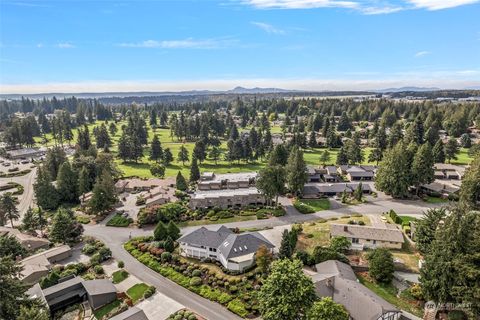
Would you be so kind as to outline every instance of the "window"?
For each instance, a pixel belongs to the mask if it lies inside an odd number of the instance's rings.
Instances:
[[[352,243],[358,244],[359,243],[359,239],[357,238],[352,238]]]

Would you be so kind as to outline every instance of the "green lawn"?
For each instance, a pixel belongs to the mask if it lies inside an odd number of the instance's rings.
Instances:
[[[120,214],[117,214],[111,218],[107,223],[106,225],[108,226],[121,227],[127,227],[132,223],[132,219],[131,218],[127,218]]]
[[[417,218],[408,216],[400,216],[398,217],[402,220],[402,224],[404,222],[408,222],[417,220]]]
[[[143,283],[140,283],[136,284],[127,290],[126,294],[131,298],[134,303],[143,297],[144,293],[148,288],[149,287],[147,284]]]
[[[114,284],[116,284],[121,282],[126,279],[129,275],[130,274],[126,271],[122,269],[117,271],[112,274],[112,280]]]
[[[98,320],[102,320],[103,317],[116,308],[121,304],[120,300],[116,300],[112,302],[98,309],[99,310],[94,311],[94,315]]]
[[[176,160],[180,148],[183,144],[187,149],[191,158],[195,142],[181,142],[170,136],[170,129],[166,128],[153,130],[148,126],[148,140],[150,143],[155,133],[159,136],[163,149],[170,148],[172,154],[175,159],[166,169],[166,177],[176,176],[179,170],[184,176],[188,177],[190,162],[183,164]],[[265,166],[265,160],[252,163],[231,163],[221,159],[216,163],[210,159],[208,159],[199,165],[201,172],[206,171],[213,171],[217,173],[233,173],[240,172],[257,171]],[[144,149],[144,157],[140,159],[138,163],[124,163],[120,159],[116,159],[119,169],[123,171],[123,176],[138,176],[144,178],[152,177],[148,166],[153,162],[148,159],[150,150],[149,146]],[[310,165],[320,165],[320,155],[325,150],[324,148],[304,149],[304,155],[306,163]],[[117,135],[111,136],[112,144],[111,151],[116,155],[117,149],[117,144],[122,131],[121,126],[126,125],[126,121],[117,122]],[[455,164],[467,164],[471,162],[472,158],[468,157],[468,149],[462,148],[458,155],[458,159],[451,162]],[[339,149],[330,149],[331,158],[327,164],[335,164]],[[364,159],[363,164],[376,164],[368,162],[368,156],[372,149],[368,147],[362,149],[364,152]],[[100,125],[104,121],[96,121],[95,123],[87,125],[91,134],[93,144],[95,139],[92,133],[94,127]],[[53,146],[54,142],[50,133],[45,136],[49,140],[45,146]],[[77,128],[73,130],[74,139],[70,142],[72,146],[77,142]],[[280,126],[271,126],[272,133],[277,133],[281,132]],[[35,137],[38,146],[43,146],[41,137]],[[221,149],[226,152],[226,141],[222,141]],[[65,146],[69,143],[65,141]],[[223,159],[223,153],[221,157]]]
[[[384,284],[376,283],[369,279],[368,277],[357,274],[357,276],[361,283],[378,295],[390,303],[394,305],[403,310],[405,310],[419,317],[423,317],[423,309],[419,307],[414,305],[412,301],[402,297],[397,297],[397,291],[395,287],[391,284]]]
[[[426,202],[429,203],[435,204],[438,203],[444,203],[448,202],[448,199],[441,198],[439,197],[427,196],[425,199]]]
[[[329,199],[299,199],[296,201],[298,201],[312,208],[315,212],[319,211],[326,210],[330,209],[330,203]]]

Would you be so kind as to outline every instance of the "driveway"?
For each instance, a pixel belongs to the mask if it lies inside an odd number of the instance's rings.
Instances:
[[[144,311],[144,312],[149,319],[155,319],[162,320],[167,319],[170,315],[179,310],[184,308],[184,306],[176,301],[171,299],[163,294],[161,293],[157,293],[138,304],[137,307]]]

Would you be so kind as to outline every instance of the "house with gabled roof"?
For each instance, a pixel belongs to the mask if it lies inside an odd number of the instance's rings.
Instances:
[[[396,249],[401,249],[404,242],[403,233],[393,225],[385,224],[385,227],[379,227],[345,224],[330,224],[330,237],[346,237],[352,243],[351,248],[354,249],[375,248],[380,247]]]
[[[227,269],[233,271],[243,271],[254,264],[255,258],[255,254],[260,247],[264,245],[268,249],[273,252],[274,245],[258,232],[254,232],[238,234],[222,225],[218,230],[214,231],[208,229],[204,227],[199,228],[192,232],[181,237],[178,241],[180,244],[180,253],[184,256],[199,259],[204,259],[209,258],[213,260],[218,261]]]
[[[329,260],[315,265],[316,273],[310,274],[315,287],[316,294],[320,297],[330,297],[334,301],[344,306],[349,314],[351,320],[397,320],[401,318],[402,312],[394,306],[377,295],[358,281],[353,270],[349,265],[339,261],[333,260]]]

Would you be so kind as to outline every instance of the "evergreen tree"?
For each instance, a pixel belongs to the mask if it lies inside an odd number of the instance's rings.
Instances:
[[[408,174],[411,170],[411,164],[408,153],[401,142],[390,149],[387,149],[381,162],[376,175],[375,186],[378,190],[385,192],[395,198],[403,198],[408,196],[408,191],[411,184],[411,176]]]
[[[185,191],[189,188],[188,187],[187,183],[185,179],[181,173],[180,171],[179,171],[176,177],[176,187],[178,190]]]
[[[62,208],[60,208],[53,217],[50,229],[49,235],[49,239],[54,242],[59,243],[73,243],[77,241],[83,232],[83,226],[77,222],[72,211]]]
[[[165,241],[164,246],[164,247],[166,251],[171,253],[172,251],[173,253],[175,246],[174,248],[174,243],[171,237],[169,236],[168,235]]]
[[[19,314],[20,306],[25,304],[28,300],[26,294],[27,286],[20,280],[22,268],[20,264],[16,263],[13,258],[8,256],[0,258],[0,319],[16,319]]]
[[[283,144],[279,144],[274,147],[274,148],[270,154],[269,159],[269,165],[272,166],[277,165],[284,166],[287,164],[288,156],[288,152]]]
[[[22,223],[21,228],[26,231],[32,233],[36,231],[39,226],[38,220],[38,216],[35,213],[31,207],[29,207],[27,211],[24,215],[22,219]]]
[[[322,165],[326,165],[331,159],[330,152],[329,153],[328,149],[325,149],[321,154],[320,159],[320,163],[321,161]]]
[[[161,221],[157,223],[157,225],[154,230],[154,239],[157,241],[162,241],[166,240],[169,235],[168,232],[167,228],[163,222]]]
[[[183,144],[180,148],[177,158],[179,162],[180,160],[182,163],[182,165],[185,165],[185,162],[188,161],[189,161],[189,153],[185,146]]]
[[[61,165],[57,178],[56,188],[61,202],[74,203],[78,202],[78,178],[76,172],[73,171],[68,160]]]
[[[163,152],[163,164],[166,166],[170,165],[170,164],[174,159],[172,154],[170,150],[170,148],[165,148],[165,150]]]
[[[352,129],[352,126],[349,118],[346,112],[344,111],[343,111],[340,117],[339,121],[337,125],[337,130],[340,131],[345,131],[349,129]]]
[[[103,212],[111,208],[117,201],[117,197],[115,193],[115,187],[114,182],[111,176],[107,170],[104,170],[100,176],[97,179],[92,191],[92,196],[88,204],[89,210],[94,214],[98,214]]]
[[[38,206],[45,210],[52,210],[57,208],[59,204],[59,196],[51,180],[50,175],[47,169],[43,166],[38,168],[36,180],[33,186],[36,200]]]
[[[445,158],[444,145],[441,139],[438,139],[434,146],[432,151],[433,157],[435,163],[443,163],[445,162]]]
[[[15,259],[18,257],[23,257],[27,255],[27,251],[25,249],[20,243],[15,236],[7,234],[5,235],[0,236],[0,258],[3,258],[8,256],[13,259]]]
[[[444,220],[446,216],[446,212],[445,208],[430,209],[425,212],[423,217],[416,222],[415,239],[415,244],[420,253],[423,255],[427,254],[430,250],[430,245],[435,237],[435,233],[439,226]]]
[[[444,149],[445,151],[445,156],[446,160],[450,163],[452,159],[456,161],[457,157],[456,155],[459,151],[457,140],[453,138],[450,138],[446,144]]]
[[[130,140],[125,131],[124,131],[120,138],[118,142],[118,157],[124,161],[131,159],[131,144]]]
[[[280,245],[279,254],[280,259],[288,258],[288,259],[292,257],[293,254],[295,249],[292,245],[291,239],[289,231],[285,229],[282,234],[281,247]]]
[[[82,167],[79,174],[78,183],[78,193],[83,196],[91,190],[91,181],[90,176],[88,170],[86,166],[82,166]]]
[[[54,147],[49,149],[48,150],[45,159],[44,166],[49,172],[51,178],[53,179],[57,177],[59,169],[62,164],[67,161],[67,158],[65,152],[62,148],[58,147]]]
[[[194,155],[192,158],[192,159],[190,171],[190,182],[195,182],[199,180],[200,178],[200,173],[197,161],[197,159]]]
[[[431,148],[428,142],[419,147],[413,159],[412,168],[412,179],[413,185],[416,187],[417,195],[419,191],[420,185],[424,184],[428,184],[434,181],[434,167],[433,156]]]
[[[20,216],[19,215],[17,207],[16,209],[15,199],[12,195],[11,193],[7,192],[0,196],[0,215],[4,216],[6,219],[10,220],[11,224],[11,227],[14,228],[13,222],[14,220],[18,220]]]
[[[262,319],[267,320],[293,320],[304,319],[308,311],[311,307],[316,299],[314,286],[310,277],[305,275],[302,269],[303,263],[298,260],[281,259],[272,263],[270,274],[264,282],[258,294],[259,305]]]
[[[315,131],[311,131],[310,134],[308,142],[308,145],[310,148],[314,148],[318,146],[317,140],[316,139],[316,135]]]
[[[175,241],[176,240],[180,237],[180,230],[176,224],[171,220],[170,220],[167,226],[167,231],[168,235],[171,239]]]
[[[285,169],[281,166],[278,165],[274,166],[268,166],[261,170],[260,170],[258,179],[256,181],[256,186],[260,192],[264,195],[269,204],[271,199],[275,197],[275,205],[279,204],[278,203],[278,196],[285,192],[286,174]]]
[[[472,142],[470,137],[468,133],[465,133],[461,135],[460,140],[460,145],[464,148],[470,148],[472,146]]]
[[[163,152],[162,148],[161,143],[157,135],[154,135],[151,145],[150,156],[150,160],[153,160],[157,162],[163,158]]]
[[[341,147],[337,155],[336,164],[339,165],[347,165],[348,163],[348,156],[346,151],[344,147]]]
[[[165,167],[162,165],[158,163],[154,163],[150,165],[150,171],[153,176],[161,178],[164,178],[165,174]]]
[[[35,305],[27,306],[20,306],[19,313],[19,317],[18,315],[17,320],[49,320],[50,318],[48,311],[42,306],[38,306],[34,304]]]
[[[379,282],[386,283],[390,283],[393,278],[394,269],[394,265],[393,256],[389,250],[385,248],[377,248],[368,254],[367,258],[369,263],[369,275],[374,279]]]
[[[460,204],[473,208],[478,208],[480,204],[480,153],[476,153],[475,157],[471,163],[469,168],[467,168],[462,180],[460,191]]]
[[[286,171],[287,173],[286,178],[287,184],[291,192],[298,196],[302,194],[304,185],[307,181],[306,164],[303,157],[303,152],[295,147],[291,150],[286,167]]]
[[[363,193],[362,183],[360,182],[354,192],[354,196],[355,200],[360,201],[358,202],[362,201]]]
[[[219,147],[213,146],[209,152],[208,156],[213,160],[214,160],[215,164],[216,166],[217,164],[217,162],[221,155],[221,151]]]

